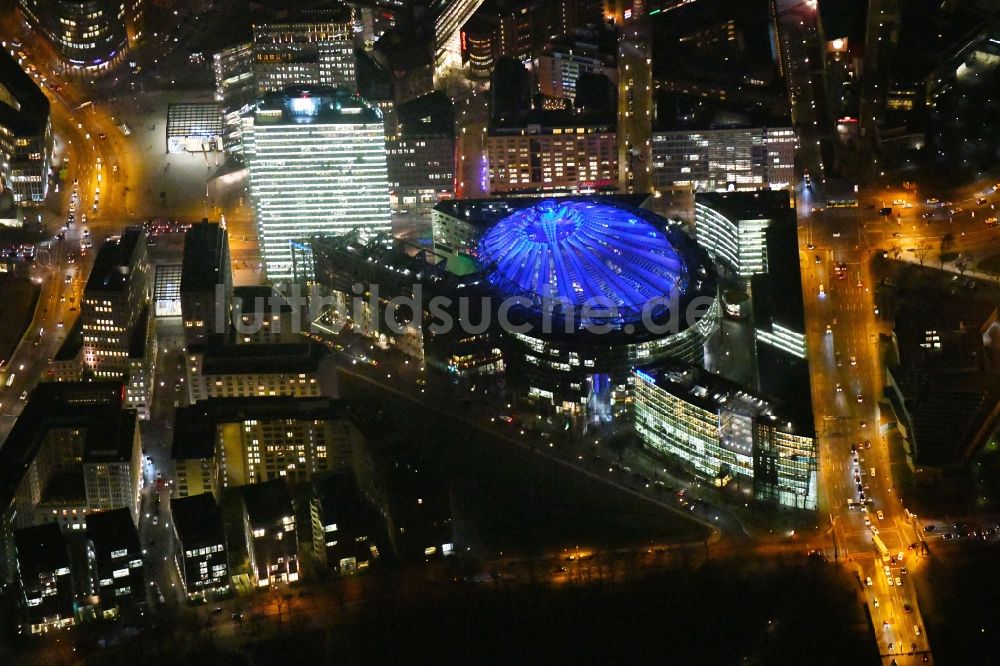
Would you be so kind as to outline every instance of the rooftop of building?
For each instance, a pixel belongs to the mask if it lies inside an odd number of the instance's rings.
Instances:
[[[758,422],[770,425],[779,431],[812,437],[814,432],[811,412],[804,414],[799,410],[767,397],[751,392],[739,384],[695,366],[668,364],[658,369],[645,371],[635,370],[636,376],[689,403],[713,413],[724,409],[738,414],[755,418]]]
[[[0,126],[6,127],[17,135],[40,135],[45,129],[49,121],[50,105],[48,99],[33,79],[25,72],[14,58],[4,48],[0,53]],[[7,92],[17,105],[13,107],[3,100]]]
[[[291,419],[296,420],[333,420],[346,418],[349,412],[340,401],[323,397],[305,398],[278,396],[266,397],[213,398],[199,401],[191,405],[178,408],[175,413],[172,453],[173,459],[211,458],[214,454],[217,424],[240,422],[251,419],[262,421]]]
[[[79,505],[86,506],[86,483],[82,467],[57,470],[51,474],[46,485],[42,490],[40,501],[40,505],[67,506]]]
[[[327,473],[314,476],[312,480],[313,491],[320,504],[325,519],[332,518],[337,520],[338,524],[368,520],[372,517],[374,509],[364,497],[359,487],[354,474],[349,472]]]
[[[233,305],[234,309],[238,308],[242,315],[256,316],[279,313],[287,313],[293,310],[287,299],[273,287],[268,285],[251,285],[233,287]]]
[[[790,112],[778,113],[762,105],[748,101],[741,103],[722,101],[695,94],[690,95],[667,90],[663,90],[656,95],[656,111],[654,132],[692,132],[748,128],[792,128]]]
[[[36,578],[33,574],[51,573],[58,569],[69,567],[70,557],[68,544],[57,522],[52,522],[16,530],[14,536],[19,568],[24,579]]]
[[[503,218],[487,230],[480,240],[478,249],[479,261],[487,267],[489,281],[505,296],[526,296],[536,303],[545,297],[561,299],[565,307],[581,307],[589,303],[612,309],[624,320],[630,321],[653,299],[677,295],[687,290],[689,278],[688,256],[667,228],[667,221],[648,213],[641,216],[638,210],[573,198],[544,200],[529,208],[523,208]]]
[[[85,292],[96,292],[119,291],[125,290],[129,286],[130,271],[135,253],[145,246],[146,240],[146,234],[141,226],[127,226],[119,237],[107,239],[99,250],[85,288]]]
[[[224,525],[219,507],[212,493],[204,493],[187,497],[170,499],[170,510],[176,533],[184,549],[188,550],[226,543]]]
[[[798,230],[796,224],[773,224],[765,230],[765,249],[767,260],[767,273],[752,275],[751,282],[755,323],[768,325],[778,323],[788,329],[805,333],[805,318],[798,241]]]
[[[319,344],[302,343],[246,344],[210,343],[188,347],[188,353],[202,355],[202,375],[276,373],[312,373],[317,371],[322,360],[326,355],[326,348]]]
[[[204,219],[199,223],[191,225],[185,234],[180,292],[212,290],[217,285],[226,284],[225,272],[230,271],[227,231],[218,223],[211,223]]]
[[[577,56],[601,61],[602,65],[613,68],[616,66],[616,59],[618,44],[618,36],[616,31],[603,24],[597,24],[579,28],[570,33],[556,36],[547,43],[542,52],[544,55],[567,56]]]
[[[351,91],[327,86],[316,86],[290,86],[279,92],[269,93],[260,98],[254,116],[254,125],[295,125],[382,124],[382,112]]]
[[[131,511],[127,507],[88,514],[86,532],[99,554],[122,549],[126,549],[133,554],[140,552],[140,544],[138,534]]]
[[[52,428],[85,428],[84,463],[129,459],[136,425],[136,412],[122,409],[123,386],[116,382],[44,382],[37,385],[0,449],[0,507],[6,507],[12,499],[27,469],[37,454],[47,432]]]
[[[758,190],[750,192],[699,192],[695,194],[695,203],[707,205],[732,221],[768,219],[795,223],[795,213],[789,194],[786,190]]]
[[[400,136],[404,139],[410,139],[443,136],[450,139],[455,139],[455,112],[454,105],[448,95],[442,91],[434,91],[419,97],[400,103],[396,108],[396,113]]]
[[[249,522],[252,528],[273,526],[282,523],[283,519],[294,516],[294,508],[288,484],[284,479],[275,479],[266,482],[237,487],[233,490],[239,493],[246,509]]]
[[[900,361],[903,365],[928,369],[938,368],[948,371],[979,368],[984,366],[984,338],[991,324],[996,321],[998,314],[997,306],[990,301],[931,289],[925,289],[918,292],[904,292],[911,295],[899,298],[899,307],[895,318],[894,329],[899,351]]]
[[[189,102],[169,103],[168,108],[166,135],[169,138],[201,137],[205,139],[220,136],[223,131],[223,120],[219,102]]]

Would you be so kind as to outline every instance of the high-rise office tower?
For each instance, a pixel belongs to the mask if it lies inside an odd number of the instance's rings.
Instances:
[[[368,235],[390,230],[390,208],[383,122],[380,111],[349,91],[320,86],[287,88],[283,92],[269,94],[260,99],[254,115],[246,119],[244,130],[245,154],[249,166],[251,195],[255,203],[259,240],[268,278],[275,282],[293,277],[291,243],[315,236],[334,235],[357,229]]]
[[[430,224],[431,210],[437,201],[454,197],[455,112],[453,104],[444,92],[437,91],[400,104],[397,110],[398,129],[387,138],[387,162],[391,199],[394,210],[414,213],[423,222]]]
[[[81,316],[83,323],[83,367],[98,378],[119,378],[128,373],[130,349],[138,343],[134,340],[140,320],[148,317],[149,290],[146,233],[140,226],[125,227],[120,237],[110,239],[100,248],[84,291],[81,306]]]
[[[192,225],[185,235],[181,282],[181,306],[186,345],[204,343],[209,336],[226,333],[231,325],[230,316],[232,305],[232,273],[227,230],[219,224],[203,220],[200,224]]]

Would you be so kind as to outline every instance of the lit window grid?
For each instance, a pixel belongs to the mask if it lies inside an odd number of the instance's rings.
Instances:
[[[805,334],[788,329],[774,322],[771,331],[760,328],[756,330],[756,339],[761,342],[767,344],[801,359],[807,358],[806,341]]]
[[[571,129],[557,134],[535,135],[491,136],[486,140],[491,191],[498,192],[522,189],[563,189],[578,192],[582,181],[613,181],[617,180],[618,164],[617,142],[615,133],[600,132],[576,133]],[[533,164],[540,165],[536,172]]]
[[[739,190],[750,190],[769,186],[773,189],[788,187],[794,182],[794,160],[797,138],[792,128],[747,128],[743,129],[707,130],[694,132],[671,132],[654,134],[652,140],[652,177],[655,188],[668,188],[676,186],[690,187],[697,191],[724,191],[733,186]]]
[[[714,259],[723,261],[738,271],[739,267],[739,254],[738,231],[736,223],[707,205],[696,202],[695,207],[695,214],[696,218],[695,231],[696,240]]]
[[[390,230],[390,212],[384,134],[380,124],[338,124],[334,125],[251,125],[248,140],[251,190],[256,206],[262,253],[270,279],[291,279],[291,241],[301,241],[313,236],[345,233],[355,228],[371,234]]]
[[[767,424],[755,423],[754,445],[757,449],[752,456],[738,453],[723,446],[720,441],[720,414],[692,404],[656,385],[638,373],[634,373],[633,409],[636,431],[647,445],[661,452],[682,459],[707,478],[713,478],[725,464],[734,473],[750,480],[754,478],[753,457],[768,455],[773,457],[777,474],[777,484],[755,484],[755,496],[759,499],[772,500],[786,506],[815,510],[817,506],[817,451],[813,437],[783,431]]]

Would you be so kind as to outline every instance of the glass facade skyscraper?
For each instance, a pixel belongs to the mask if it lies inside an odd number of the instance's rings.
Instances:
[[[338,235],[356,229],[364,236],[390,230],[390,206],[383,123],[380,111],[353,94],[340,89],[316,86],[292,88],[262,97],[253,116],[247,118],[243,134],[262,255],[268,278],[273,281],[292,279],[292,243],[316,236]]]

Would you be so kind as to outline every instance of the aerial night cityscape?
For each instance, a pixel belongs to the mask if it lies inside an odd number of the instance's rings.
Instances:
[[[1000,664],[1000,0],[0,0],[0,664],[830,664]]]

